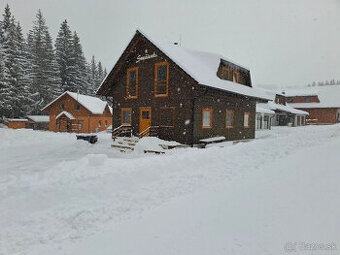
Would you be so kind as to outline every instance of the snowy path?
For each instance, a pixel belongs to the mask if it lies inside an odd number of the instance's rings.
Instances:
[[[297,174],[299,178],[310,170],[309,164],[303,165],[308,159],[308,154],[303,149],[310,148],[319,151],[322,147],[326,152],[325,156],[331,155],[335,148],[339,148],[340,126],[324,126],[322,127],[278,128],[268,133],[261,133],[262,139],[223,148],[213,147],[206,150],[188,149],[175,151],[163,156],[141,156],[124,159],[121,154],[108,149],[109,142],[100,144],[96,147],[83,143],[76,143],[66,134],[44,133],[47,139],[38,142],[32,147],[28,145],[36,134],[23,131],[17,132],[0,129],[0,138],[10,141],[0,145],[0,230],[0,254],[74,254],[74,252],[64,252],[63,249],[71,249],[91,238],[107,241],[107,236],[113,236],[124,244],[108,248],[107,252],[115,251],[121,254],[137,254],[138,249],[125,250],[134,242],[126,236],[118,235],[122,230],[131,236],[134,224],[139,229],[133,233],[142,235],[144,230],[149,234],[145,236],[145,241],[158,233],[159,228],[141,229],[147,223],[162,226],[166,214],[163,210],[170,210],[173,219],[181,216],[184,205],[189,203],[187,210],[200,210],[200,204],[213,208],[222,201],[231,206],[242,196],[248,202],[257,194],[261,197],[266,191],[269,195],[262,202],[277,207],[278,199],[270,193],[278,189],[283,202],[280,207],[285,208],[291,194],[286,194],[290,187],[280,185],[280,178],[283,170],[290,169],[290,178],[294,177],[293,169],[298,168]],[[239,232],[234,243],[252,240],[249,233],[258,227],[260,231],[266,231],[265,224],[258,226],[254,223],[258,218],[248,217],[249,224],[255,224],[253,230],[239,228],[235,225],[232,229]],[[246,207],[231,210],[227,206],[223,209],[233,214],[235,223],[243,221],[249,210],[255,210],[259,207],[249,208],[248,203],[239,205]],[[177,250],[181,254],[208,254],[198,245],[196,252],[183,244],[182,249]],[[161,247],[162,242],[169,241],[165,235],[153,249],[145,247],[145,254],[155,254]],[[268,218],[267,224],[275,222],[267,209],[262,213],[257,212],[262,224]],[[337,166],[333,166],[325,183],[339,177]],[[101,233],[106,226],[114,229],[107,235]],[[251,193],[246,192],[241,184],[245,184],[250,187]],[[222,251],[221,241],[214,255]],[[180,242],[175,236],[169,236],[174,243]],[[200,234],[198,230],[195,240],[199,243]],[[273,179],[275,183],[265,182],[265,178]],[[242,252],[248,255],[249,247]],[[24,155],[18,162],[16,158],[20,155]],[[192,224],[198,224],[193,216]],[[174,254],[176,250],[170,250],[168,254]],[[218,242],[218,235],[215,239],[210,242]],[[229,196],[235,192],[236,198]],[[109,254],[102,250],[99,254]],[[325,162],[326,158],[321,158],[321,162]],[[301,183],[307,187],[310,183]],[[207,222],[204,227],[210,228]],[[233,241],[231,236],[227,241]],[[297,219],[303,217],[298,214]],[[139,220],[142,215],[145,219]],[[288,180],[282,184],[287,185]],[[171,222],[165,226],[170,227]]]

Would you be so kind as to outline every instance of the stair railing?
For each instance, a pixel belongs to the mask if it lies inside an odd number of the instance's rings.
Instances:
[[[138,138],[142,138],[148,136],[158,136],[159,132],[159,126],[151,126],[141,132],[138,136],[140,137]]]
[[[132,127],[129,125],[122,125],[112,130],[112,139],[114,139],[114,141],[117,137],[122,136],[130,136],[131,138],[132,134]]]

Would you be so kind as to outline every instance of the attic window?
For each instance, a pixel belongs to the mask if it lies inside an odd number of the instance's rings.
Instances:
[[[230,75],[230,69],[226,67],[222,67],[221,78],[221,79],[225,80],[229,80],[230,78],[229,79]]]
[[[127,85],[126,90],[128,100],[129,99],[137,98],[138,96],[138,67],[134,67],[136,68],[129,68],[127,71]]]
[[[160,63],[156,63],[155,66],[155,89],[154,93],[155,97],[167,97],[168,95],[169,72],[169,63],[167,62],[162,62]]]
[[[64,110],[65,108],[64,104],[61,104],[60,107],[61,110]]]
[[[234,82],[238,83],[239,81],[239,77],[240,73],[235,71],[233,73],[233,82]]]
[[[76,104],[75,106],[75,110],[79,111],[80,109],[80,104]]]

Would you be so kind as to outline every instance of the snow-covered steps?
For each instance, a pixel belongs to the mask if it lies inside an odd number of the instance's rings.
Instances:
[[[134,137],[117,137],[113,142],[111,145],[111,148],[115,148],[121,150],[119,151],[124,152],[133,151],[136,144],[138,143],[139,139],[140,138]]]

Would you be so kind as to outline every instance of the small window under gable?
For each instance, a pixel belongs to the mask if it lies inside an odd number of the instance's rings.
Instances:
[[[129,68],[127,71],[127,85],[126,90],[128,100],[129,99],[137,98],[138,96],[138,67],[134,67],[136,68]]]
[[[306,103],[310,103],[310,97],[306,97],[305,100]]]
[[[168,96],[169,70],[169,63],[167,62],[162,62],[160,63],[156,63],[155,66],[155,85],[154,89],[155,89],[154,93],[155,97],[166,97]]]

